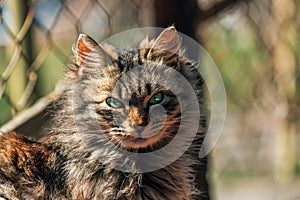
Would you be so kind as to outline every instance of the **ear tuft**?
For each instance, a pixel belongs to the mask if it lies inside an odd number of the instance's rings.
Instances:
[[[181,39],[178,34],[174,26],[165,29],[157,38],[154,42],[149,51],[147,55],[147,59],[152,59],[161,58],[165,61],[167,65],[173,66],[177,66],[180,48],[181,46]]]
[[[80,72],[86,72],[90,71],[87,69],[91,69],[97,67],[104,67],[112,64],[111,58],[109,56],[101,47],[100,45],[90,37],[88,35],[81,33],[78,37],[77,41],[73,47],[73,51],[75,55],[75,61],[77,65],[78,69],[75,71],[77,71],[77,75],[82,73]]]
[[[96,49],[98,45],[92,38],[85,34],[81,33],[79,36],[75,45],[76,61],[78,65],[81,65],[85,58],[88,58],[89,53],[90,53]]]
[[[98,45],[97,44],[92,38],[91,39],[88,35],[81,33],[78,38],[77,43],[77,48],[82,52],[88,53],[91,52],[92,48],[96,48],[94,47]]]

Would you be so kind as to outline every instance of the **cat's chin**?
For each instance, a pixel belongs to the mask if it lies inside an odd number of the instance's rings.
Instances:
[[[153,136],[148,138],[141,138],[129,136],[129,137],[122,138],[121,142],[121,147],[127,149],[138,149],[151,147],[156,146],[157,143],[162,139],[161,136],[163,134],[157,134]]]

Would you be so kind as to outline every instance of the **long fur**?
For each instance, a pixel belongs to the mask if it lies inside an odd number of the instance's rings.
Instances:
[[[164,77],[173,73],[172,69],[164,68],[166,63],[186,78],[197,95],[199,105],[203,105],[202,98],[202,80],[195,68],[193,63],[179,54],[174,56],[165,51],[160,40],[149,42],[144,41],[141,45],[140,50],[118,51],[108,46],[95,53],[86,46],[77,46],[77,50],[81,48],[84,52],[76,55],[70,64],[65,80],[68,87],[63,95],[57,103],[58,110],[54,116],[51,132],[38,141],[33,141],[14,133],[7,133],[0,137],[0,199],[59,199],[144,200],[160,199],[173,200],[202,199],[201,186],[197,185],[197,167],[207,164],[196,156],[205,132],[204,108],[200,106],[201,114],[197,136],[190,141],[189,123],[195,123],[187,121],[184,133],[178,136],[182,143],[192,142],[191,146],[180,157],[170,164],[160,169],[142,173],[142,166],[150,166],[156,159],[162,159],[159,155],[150,156],[148,162],[139,165],[138,161],[145,152],[150,152],[160,148],[169,143],[175,135],[179,125],[183,120],[180,116],[184,113],[179,113],[177,100],[172,98],[166,108],[169,113],[161,135],[156,139],[139,148],[123,145],[129,133],[117,126],[112,116],[122,118],[122,122],[128,121],[121,113],[105,108],[99,92],[106,91],[111,91],[119,78],[124,74],[144,63],[153,68],[150,73],[142,72],[135,77],[128,77],[138,85],[140,80],[155,80],[162,69],[165,73]],[[174,159],[174,155],[180,154],[180,148],[169,148],[163,157],[166,161]],[[98,58],[102,65],[108,65],[106,68],[99,70]],[[186,98],[180,105],[184,107],[190,103]],[[125,84],[122,90],[132,90],[131,86]],[[175,37],[173,32],[169,32],[165,37]],[[185,96],[185,89],[179,87],[180,93]],[[137,153],[137,158],[130,157],[129,153]],[[165,84],[178,84],[177,82],[169,83],[166,77]],[[135,95],[142,95],[146,92],[141,89],[140,93]],[[93,45],[93,41],[89,41],[86,45]],[[116,168],[116,166],[122,166],[123,171]],[[155,51],[155,47],[159,47],[160,51]],[[155,89],[156,86],[151,86],[150,90]],[[106,56],[98,55],[105,52]],[[204,177],[205,171],[200,173]],[[107,63],[110,59],[114,62]],[[138,99],[134,103],[139,104]],[[128,151],[120,151],[121,148]],[[175,38],[175,42],[180,41]],[[116,145],[111,145],[112,141]]]

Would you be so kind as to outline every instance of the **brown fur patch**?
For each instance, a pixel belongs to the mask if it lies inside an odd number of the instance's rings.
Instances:
[[[14,183],[16,189],[20,194],[20,198],[24,196],[23,193],[29,196],[41,197],[44,196],[46,186],[45,186],[41,177],[43,172],[42,169],[46,159],[49,155],[48,149],[43,145],[39,143],[31,141],[24,137],[15,133],[4,134],[4,135],[0,137],[0,182],[1,180],[1,173],[7,180],[7,184],[10,182]]]

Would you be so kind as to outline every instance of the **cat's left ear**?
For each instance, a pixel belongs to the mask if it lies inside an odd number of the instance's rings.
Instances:
[[[147,59],[151,59],[162,58],[167,65],[170,66],[177,68],[178,64],[179,53],[181,45],[181,39],[178,34],[174,26],[165,29],[157,38],[154,42],[149,51],[147,55]]]
[[[75,54],[76,58],[76,63],[79,67],[83,67],[84,63],[97,63],[102,66],[106,66],[111,64],[112,62],[110,58],[106,53],[92,38],[85,34],[80,34],[75,45],[74,44],[73,50]]]

